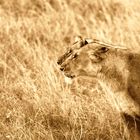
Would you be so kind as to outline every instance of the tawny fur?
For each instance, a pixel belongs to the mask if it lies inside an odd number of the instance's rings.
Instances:
[[[138,120],[137,124],[140,125],[140,119],[139,121],[140,115],[140,52],[137,52],[137,53],[132,50],[122,47],[105,43],[98,40],[92,39],[82,39],[82,37],[78,37],[76,41],[68,51],[58,59],[58,64],[62,67],[60,68],[64,73],[66,77],[73,78],[84,76],[96,78],[98,79],[100,83],[107,87],[111,92],[115,94],[116,98],[121,101],[122,100],[126,100],[126,112],[123,106],[122,107],[122,111],[127,114],[129,115],[129,111],[133,113],[129,116],[132,116],[131,115],[137,118]],[[123,115],[127,117],[128,119],[128,115]]]

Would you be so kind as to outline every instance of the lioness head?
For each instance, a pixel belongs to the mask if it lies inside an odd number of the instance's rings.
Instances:
[[[64,72],[64,75],[70,78],[78,77],[81,76],[98,77],[99,74],[103,73],[104,70],[114,70],[115,73],[116,71],[115,72],[116,65],[118,66],[117,67],[122,64],[121,68],[116,68],[121,71],[123,68],[125,64],[119,57],[121,54],[123,58],[122,52],[118,52],[120,51],[117,49],[121,49],[125,54],[125,48],[122,48],[117,46],[113,46],[109,44],[101,42],[101,41],[94,39],[84,39],[81,37],[77,37],[75,43],[69,48],[68,49],[65,54],[60,57],[59,58],[57,62],[60,66],[60,70]],[[118,65],[115,63],[118,63],[119,60],[119,65]],[[111,72],[112,74],[114,73],[112,72]]]

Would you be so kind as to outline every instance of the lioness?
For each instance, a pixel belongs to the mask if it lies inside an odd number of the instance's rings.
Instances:
[[[102,42],[98,40],[94,39],[84,39],[81,37],[77,37],[77,38],[74,44],[69,48],[68,49],[66,53],[60,57],[59,57],[57,62],[60,66],[60,70],[63,71],[64,75],[67,77],[71,78],[71,79],[83,76],[97,78],[101,85],[106,86],[112,93],[116,94],[116,97],[120,97],[125,100],[128,104],[127,110],[128,109],[129,110],[131,105],[133,105],[135,109],[131,111],[133,111],[133,115],[138,119],[136,119],[138,126],[136,127],[140,127],[140,119],[139,121],[140,115],[140,52],[134,52],[133,50],[123,47]],[[131,116],[124,115],[128,121],[129,118],[129,121],[134,122],[129,117]]]

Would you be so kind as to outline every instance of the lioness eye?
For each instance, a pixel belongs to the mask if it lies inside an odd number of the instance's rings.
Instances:
[[[79,55],[77,53],[73,55],[73,58],[75,58]]]
[[[68,48],[67,53],[68,54],[72,52],[72,49],[70,48]]]

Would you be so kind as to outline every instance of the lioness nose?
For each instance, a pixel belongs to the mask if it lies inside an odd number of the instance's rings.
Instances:
[[[62,63],[59,61],[57,61],[57,64],[60,65]]]
[[[64,67],[61,67],[60,70],[63,71],[64,69]]]

